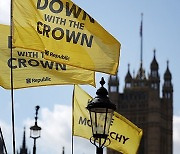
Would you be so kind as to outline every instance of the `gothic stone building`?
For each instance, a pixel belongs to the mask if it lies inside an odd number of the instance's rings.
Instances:
[[[164,78],[162,90],[162,98],[160,95],[160,78],[158,70],[159,68],[158,64],[156,60],[155,51],[154,52],[154,57],[151,63],[150,68],[150,73],[147,78],[141,62],[139,70],[136,75],[132,77],[128,65],[128,70],[127,74],[125,78],[125,85],[123,93],[119,93],[119,81],[118,76],[110,76],[108,83],[109,96],[112,102],[116,103],[117,111],[139,127],[139,128],[143,129],[143,135],[139,149],[138,154],[172,154],[173,152],[172,142],[173,124],[173,86],[171,80],[172,78],[167,61],[167,68],[164,74]],[[119,153],[110,149],[107,149],[107,154],[119,154]]]
[[[22,145],[19,151],[17,151],[17,154],[30,154],[30,150],[29,153],[26,145],[26,136],[25,127],[24,129],[23,138]]]

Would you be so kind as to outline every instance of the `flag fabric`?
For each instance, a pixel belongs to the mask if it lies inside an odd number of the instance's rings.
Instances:
[[[143,16],[143,12],[141,15],[141,19],[140,32],[140,37],[142,37],[143,33],[143,18],[142,20]]]
[[[79,68],[74,67],[59,63],[46,60],[43,58],[44,54],[44,53],[34,51],[19,49],[13,49],[13,54],[12,63],[14,82],[14,89],[33,87],[42,86],[54,85],[71,84],[89,84],[95,86],[95,73],[92,71],[86,70]],[[9,26],[5,25],[0,25],[0,67],[1,65],[0,72],[0,86],[1,86],[6,89],[10,89],[10,72],[11,62],[10,53],[10,49],[7,48],[8,44]]]
[[[136,126],[124,117],[116,112],[115,112],[113,117],[112,120],[109,133],[109,138],[111,142],[111,144],[107,146],[107,147],[123,153],[126,154],[136,154],[139,146],[142,135],[142,130]],[[84,137],[82,138],[90,139],[92,135],[91,123],[90,121],[89,114],[86,108],[88,100],[92,99],[93,98],[89,95],[82,89],[78,86],[76,85],[74,86],[73,107],[73,124],[72,128],[73,132],[72,132],[74,136]]]
[[[142,22],[141,20],[140,31],[140,37],[142,37]]]
[[[116,74],[118,68],[120,55],[120,43],[99,24],[87,13],[82,9],[75,4],[70,0],[28,0],[24,1],[20,0],[13,0],[13,46],[16,47],[43,52],[45,53],[44,55],[45,59],[65,64],[90,70],[112,74]]]

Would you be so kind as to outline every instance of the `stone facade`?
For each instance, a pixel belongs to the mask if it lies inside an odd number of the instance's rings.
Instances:
[[[167,61],[167,68],[164,74],[164,81],[162,89],[162,98],[160,95],[160,77],[158,72],[159,68],[158,64],[156,60],[155,51],[154,52],[154,56],[150,66],[150,73],[147,78],[145,72],[143,68],[143,64],[141,63],[137,75],[132,77],[129,68],[128,64],[128,70],[127,74],[125,78],[125,85],[123,93],[119,93],[119,80],[118,76],[110,76],[108,83],[109,96],[112,102],[116,103],[117,111],[139,127],[143,129],[143,135],[139,149],[138,154],[172,154],[173,152],[172,140],[173,130],[173,86],[171,81],[172,77],[169,68],[169,64]],[[107,154],[119,154],[119,153],[110,149],[107,149]]]

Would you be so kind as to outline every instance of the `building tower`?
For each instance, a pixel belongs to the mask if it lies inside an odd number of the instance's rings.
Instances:
[[[156,91],[158,96],[159,96],[160,88],[159,90],[160,86],[160,78],[158,70],[159,70],[159,66],[157,62],[155,54],[156,52],[155,48],[154,50],[154,57],[151,63],[150,67],[150,71],[149,80],[151,88],[155,90]]]
[[[156,50],[154,50],[154,54],[153,59],[150,65],[150,74],[146,77],[145,71],[143,67],[143,14],[141,14],[140,37],[140,67],[136,76],[134,73],[132,78],[128,64],[128,70],[127,74],[125,78],[125,86],[122,93],[119,93],[118,88],[119,90],[119,82],[115,82],[118,77],[114,77],[110,76],[108,83],[109,83],[109,96],[111,100],[115,103],[117,107],[117,111],[135,124],[143,130],[143,135],[139,149],[138,154],[172,154],[173,150],[172,142],[173,130],[173,93],[172,76],[169,69],[169,62],[167,62],[167,68],[164,74],[164,83],[162,89],[162,97],[160,97],[160,84],[159,67],[158,63],[156,59]],[[112,150],[107,149],[107,154],[117,154],[119,153]],[[114,86],[116,90],[112,90]]]
[[[24,127],[23,140],[22,145],[19,152],[17,150],[17,154],[26,154],[30,154],[30,150],[29,153],[28,152],[28,150],[26,146],[26,134],[25,129]]]
[[[171,79],[172,81],[172,76],[169,69],[169,61],[167,61],[167,68],[164,74],[164,78],[163,91],[163,98],[164,108],[162,112],[166,118],[164,121],[166,123],[164,131],[165,134],[165,132],[168,134],[162,137],[162,142],[166,142],[164,143],[168,146],[166,147],[161,147],[165,149],[164,150],[168,151],[168,154],[171,153],[172,153],[173,133],[172,134],[173,127],[172,129],[173,123],[172,124],[173,118],[173,87]]]
[[[132,77],[130,71],[129,64],[127,73],[125,77],[125,85],[122,93],[116,91],[112,91],[112,86],[119,90],[119,83],[114,84],[114,79],[119,77],[109,77],[108,85],[109,87],[109,96],[112,101],[116,103],[117,107],[117,112],[124,116],[143,130],[143,135],[139,149],[138,154],[172,154],[172,136],[173,130],[172,126],[173,110],[173,93],[172,76],[169,69],[169,61],[167,64],[167,68],[164,74],[164,83],[162,89],[162,97],[160,97],[160,76],[158,71],[159,67],[158,63],[156,59],[156,52],[154,49],[154,55],[152,61],[150,65],[150,72],[148,76],[146,75],[141,62],[140,67],[136,75]],[[110,149],[107,149],[107,154],[118,154],[120,153]]]
[[[129,88],[132,87],[132,77],[130,71],[130,64],[128,64],[128,71],[125,78],[125,88]]]

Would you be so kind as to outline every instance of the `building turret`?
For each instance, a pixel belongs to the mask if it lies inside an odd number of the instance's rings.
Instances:
[[[164,78],[163,91],[163,98],[165,99],[172,100],[173,96],[173,86],[171,80],[172,80],[172,76],[170,71],[169,68],[169,61],[167,61],[167,68],[164,74]]]
[[[118,101],[119,99],[119,79],[117,75],[118,73],[114,76],[110,75],[109,79],[108,80],[108,85],[109,97],[112,102],[114,102],[117,108],[119,107]]]
[[[151,70],[149,77],[150,87],[153,89],[157,90],[158,94],[159,92],[160,82],[160,78],[158,70],[159,70],[159,66],[156,59],[156,53],[155,55],[156,51],[154,48],[154,57],[151,63],[150,68],[150,72]]]
[[[151,69],[152,73],[154,70],[155,72],[158,71],[159,67],[159,66],[156,59],[156,50],[154,48],[154,52],[153,50],[154,54],[154,56],[152,61],[151,64]],[[158,77],[158,74],[155,74],[152,76],[157,77]]]
[[[147,78],[146,80],[145,69],[144,71],[143,67],[141,62],[140,67],[135,78],[133,80],[133,87],[145,87],[146,86]]]
[[[117,75],[114,76],[110,75],[108,82],[108,88],[109,92],[119,92],[119,79]],[[118,74],[118,73],[117,72],[117,74]]]
[[[146,80],[145,70],[143,68],[142,64],[141,64],[136,77],[137,80]]]
[[[128,71],[125,78],[125,88],[131,88],[132,86],[132,77],[130,71],[130,64],[128,64]]]
[[[167,139],[168,145],[166,149],[165,149],[169,154],[173,153],[172,146],[173,146],[172,142],[173,144],[173,86],[171,80],[172,80],[172,76],[170,71],[169,68],[169,61],[167,61],[167,66],[166,70],[164,74],[164,82],[162,91],[163,95],[164,110],[163,111],[167,118],[168,119],[166,123],[166,129],[170,132],[168,133],[167,134]]]

